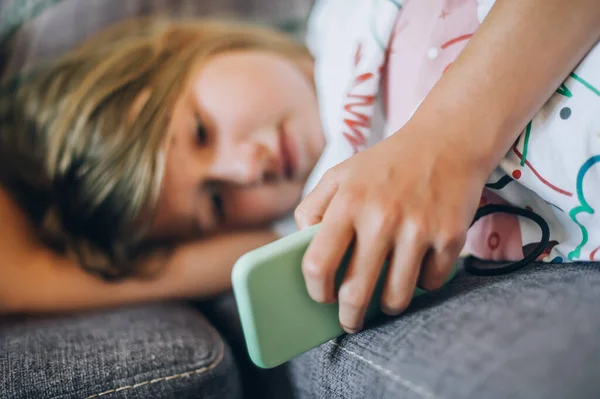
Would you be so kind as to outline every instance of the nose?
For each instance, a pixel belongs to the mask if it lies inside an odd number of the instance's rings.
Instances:
[[[217,163],[217,167],[215,171],[218,179],[228,181],[232,183],[246,186],[253,185],[269,180],[276,175],[276,162],[274,154],[265,144],[258,141],[247,141],[249,142],[239,143],[233,151],[228,154],[223,154]]]

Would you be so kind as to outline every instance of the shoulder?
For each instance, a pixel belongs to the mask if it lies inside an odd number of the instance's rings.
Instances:
[[[352,71],[354,55],[356,48],[356,23],[361,20],[359,16],[360,4],[363,0],[317,0],[309,18],[306,43],[315,59],[315,81],[325,133],[329,136],[338,117],[340,105],[343,99]]]
[[[359,26],[366,22],[368,15],[364,14],[365,5],[363,0],[317,0],[311,12],[308,22],[307,29],[306,44],[309,49],[317,61],[325,59],[330,60],[355,46],[353,38],[360,29]]]

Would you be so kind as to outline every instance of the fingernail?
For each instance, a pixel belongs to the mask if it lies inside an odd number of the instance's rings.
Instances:
[[[399,312],[395,311],[390,308],[387,307],[383,305],[381,307],[382,312],[389,316],[395,316],[399,314]]]
[[[331,303],[329,299],[319,291],[318,290],[314,290],[308,289],[309,296],[310,296],[312,300],[320,304],[327,304]]]
[[[358,326],[357,328],[352,328],[345,326],[342,324],[339,325],[349,334],[354,334],[360,332],[362,328],[362,326]]]

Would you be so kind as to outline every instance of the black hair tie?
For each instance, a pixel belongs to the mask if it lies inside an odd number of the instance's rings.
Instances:
[[[472,222],[471,226],[480,219],[493,213],[501,213],[512,214],[524,217],[533,221],[540,227],[542,235],[541,241],[533,251],[519,261],[503,265],[495,267],[482,267],[476,266],[472,261],[478,258],[471,256],[467,257],[464,262],[464,267],[467,272],[474,275],[485,276],[489,276],[505,274],[515,271],[533,262],[542,254],[549,244],[550,232],[548,223],[540,216],[532,211],[508,205],[498,205],[494,204],[484,206],[478,209]]]

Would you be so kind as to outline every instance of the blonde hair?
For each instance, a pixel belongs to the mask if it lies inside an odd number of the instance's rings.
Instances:
[[[90,38],[84,44],[37,73],[17,91],[16,98],[4,98],[0,108],[0,152],[5,185],[29,196],[35,196],[45,204],[39,223],[40,231],[45,240],[75,254],[83,267],[106,278],[119,278],[138,273],[140,262],[135,262],[160,192],[165,162],[166,134],[172,108],[187,79],[192,66],[218,53],[235,50],[252,49],[273,52],[300,61],[310,57],[305,47],[283,35],[265,28],[213,21],[169,19],[163,16],[133,19],[119,23]],[[132,105],[146,92],[147,97],[132,121],[131,114]]]

